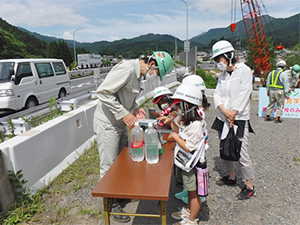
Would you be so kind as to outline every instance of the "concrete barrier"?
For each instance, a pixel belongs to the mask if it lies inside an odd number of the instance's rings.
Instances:
[[[9,180],[5,169],[4,166],[2,158],[2,152],[0,151],[0,192],[0,212],[4,212],[8,210],[9,206],[15,201],[15,198],[12,186],[10,181]]]
[[[51,181],[64,169],[78,157],[85,149],[90,147],[93,140],[92,115],[96,107],[97,101],[93,101],[85,106],[72,111],[41,125],[22,134],[6,141],[0,144],[0,148],[3,152],[3,160],[6,169],[16,172],[21,170],[24,176],[24,180],[27,180],[26,187],[30,188],[33,192],[48,184]]]

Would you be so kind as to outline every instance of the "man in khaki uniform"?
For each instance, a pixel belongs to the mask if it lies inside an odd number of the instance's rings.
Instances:
[[[103,177],[123,148],[127,145],[128,139],[126,126],[133,129],[135,121],[140,118],[144,118],[145,112],[143,109],[139,108],[135,101],[140,92],[140,84],[141,80],[149,76],[160,76],[160,80],[165,75],[173,70],[173,61],[170,55],[165,52],[160,51],[158,52],[154,52],[149,58],[122,61],[112,68],[112,69],[97,90],[97,96],[99,100],[94,116],[94,129],[96,136],[100,161],[100,179]],[[131,219],[127,216],[114,215],[113,218],[120,222],[127,222]],[[112,212],[123,212],[122,208],[116,200],[112,207]]]
[[[289,94],[289,81],[287,73],[283,70],[286,66],[286,62],[283,60],[279,60],[276,65],[277,69],[270,72],[267,78],[266,86],[267,88],[267,94],[269,97],[269,103],[267,107],[265,119],[265,121],[269,121],[271,120],[270,115],[276,103],[277,107],[275,123],[280,123],[283,121],[279,118],[282,116],[285,100],[285,98],[289,99],[288,92]]]

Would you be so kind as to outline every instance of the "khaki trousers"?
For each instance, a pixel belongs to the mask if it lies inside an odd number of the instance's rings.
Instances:
[[[103,177],[110,167],[119,154],[128,143],[127,129],[124,123],[120,123],[121,126],[115,126],[109,123],[100,120],[94,117],[94,130],[96,134],[96,137],[100,162],[100,179]]]
[[[270,89],[269,94],[269,103],[267,107],[266,114],[266,115],[270,115],[271,114],[273,109],[275,105],[276,102],[277,104],[276,118],[277,117],[283,116],[282,115],[285,101],[285,97],[284,92],[282,89]]]

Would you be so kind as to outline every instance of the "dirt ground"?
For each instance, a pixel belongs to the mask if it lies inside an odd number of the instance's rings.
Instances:
[[[258,101],[251,101],[251,123],[256,133],[250,135],[250,144],[249,148],[256,176],[254,183],[256,190],[255,196],[248,200],[238,201],[236,196],[240,191],[240,187],[243,183],[237,165],[238,185],[233,187],[220,187],[214,183],[226,173],[219,157],[218,147],[219,143],[216,132],[210,129],[212,123],[216,115],[213,106],[207,111],[208,132],[209,136],[208,142],[210,146],[207,152],[207,159],[210,172],[210,192],[206,202],[202,204],[199,214],[200,224],[300,224],[300,188],[299,183],[300,175],[300,119],[284,119],[283,124],[277,124],[273,121],[265,122],[263,118],[257,117]],[[96,185],[99,178],[99,160],[96,147],[93,147],[83,155],[52,183],[44,192],[43,197],[44,201],[43,210],[35,215],[27,224],[104,224],[102,199],[91,197],[92,190]],[[137,201],[126,204],[125,211],[156,213],[158,209],[158,203],[154,201]],[[183,206],[182,202],[174,198],[174,194],[182,189],[175,185],[174,177],[172,179],[169,200],[167,204],[167,225],[177,222],[169,215],[179,207]],[[156,218],[132,218],[128,224],[160,224],[160,220]],[[120,224],[111,220],[111,224]],[[209,102],[213,103],[210,97]]]

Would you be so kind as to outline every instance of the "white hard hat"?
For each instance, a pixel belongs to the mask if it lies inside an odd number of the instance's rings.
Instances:
[[[173,94],[167,87],[163,86],[159,87],[158,87],[154,89],[154,93],[155,93],[153,100],[153,101],[156,105],[157,103],[161,98],[157,98],[160,97],[167,95],[171,95]]]
[[[171,98],[174,99],[182,100],[195,105],[202,105],[202,94],[201,90],[197,87],[193,85],[187,84],[181,84],[176,90],[174,94]]]
[[[199,75],[190,75],[186,76],[182,81],[182,84],[189,84],[193,85],[197,87],[201,90],[205,90],[207,89],[203,80]]]
[[[229,42],[225,40],[221,40],[217,42],[212,46],[212,50],[213,54],[211,58],[212,59],[216,57],[225,53],[235,51],[235,50],[230,42]]]
[[[285,67],[286,66],[286,62],[283,60],[279,60],[276,64],[277,67]]]

